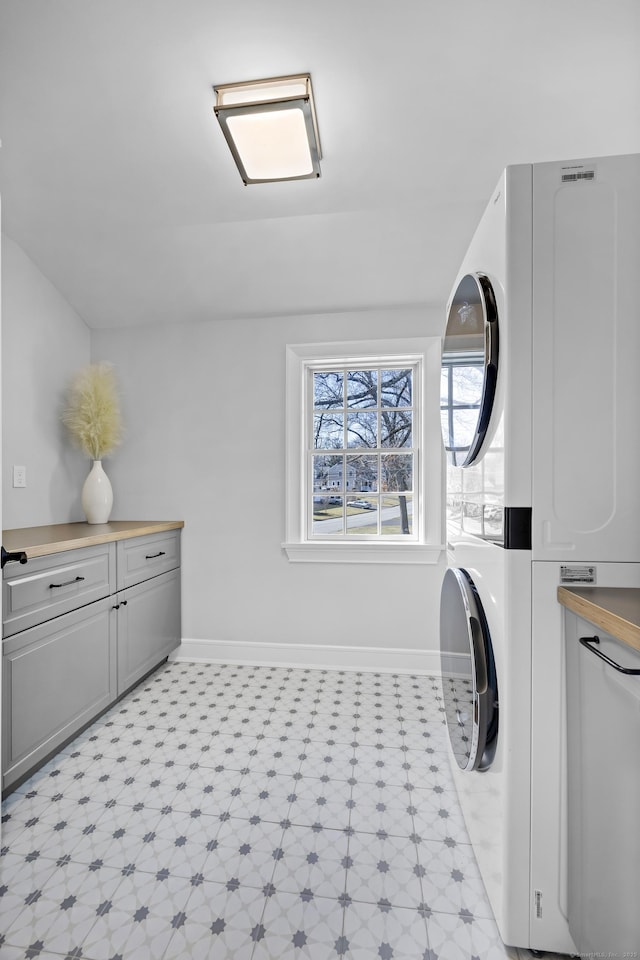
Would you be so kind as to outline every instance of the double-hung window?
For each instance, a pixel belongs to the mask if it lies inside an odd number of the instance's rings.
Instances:
[[[465,460],[474,438],[481,402],[484,374],[484,364],[474,357],[461,355],[455,356],[448,355],[443,361],[441,371],[441,395],[440,400],[442,432],[449,457],[449,462],[456,466],[461,466]]]
[[[440,549],[440,510],[442,453],[438,418],[439,338],[405,341],[298,345],[287,349],[287,537],[284,545],[290,560],[381,562],[436,562]]]
[[[499,422],[490,446],[485,452],[481,460],[468,470],[456,469],[463,464],[474,440],[481,405],[484,376],[484,364],[473,355],[449,355],[443,362],[441,374],[441,396],[440,400],[442,431],[447,453],[447,499],[446,508],[448,525],[488,540],[502,541],[503,537],[504,475],[503,425]]]
[[[407,366],[375,363],[339,366],[332,364],[308,364],[307,371],[306,433],[307,437],[306,486],[308,539],[341,539],[417,538],[413,520],[414,486],[419,490],[419,376],[417,361]]]

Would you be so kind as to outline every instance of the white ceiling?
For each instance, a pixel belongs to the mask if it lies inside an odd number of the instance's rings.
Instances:
[[[92,327],[338,311],[375,306],[445,301],[468,240],[505,164],[640,151],[640,2],[633,0],[238,0],[0,0],[0,160],[3,227]],[[324,155],[320,180],[243,186],[212,111],[214,84],[299,72],[311,72]]]

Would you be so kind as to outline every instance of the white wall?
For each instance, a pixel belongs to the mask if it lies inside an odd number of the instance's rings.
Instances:
[[[114,519],[183,519],[183,635],[192,654],[334,665],[413,666],[437,665],[439,589],[444,566],[291,564],[284,555],[284,447],[285,349],[286,343],[427,336],[440,333],[442,321],[440,310],[399,309],[312,317],[219,322],[92,332],[16,243],[2,236],[3,526],[9,528],[84,519],[79,495],[89,464],[71,445],[59,420],[67,388],[74,373],[91,360],[113,360],[122,389],[126,429],[125,443],[105,465],[114,487]],[[14,490],[10,479],[13,463],[27,466],[27,488]]]
[[[83,321],[14,241],[2,235],[2,317],[3,525],[6,529],[83,519],[79,493],[89,466],[81,454],[71,448],[59,419],[66,390],[74,373],[90,360],[90,333]],[[27,486],[23,489],[12,488],[12,468],[14,464],[27,466]]]
[[[267,650],[267,656],[296,662],[349,663],[351,647],[375,648],[358,661],[397,666],[408,663],[401,653],[382,655],[391,648],[437,651],[439,592],[444,566],[295,564],[288,561],[280,545],[284,539],[285,347],[286,343],[439,335],[443,320],[439,310],[399,309],[312,317],[233,321],[92,332],[92,361],[112,360],[122,384],[126,440],[106,466],[114,488],[114,519],[183,519],[183,638],[216,642],[215,655],[241,655],[242,644],[249,659]],[[315,653],[312,645],[331,645],[337,649]]]

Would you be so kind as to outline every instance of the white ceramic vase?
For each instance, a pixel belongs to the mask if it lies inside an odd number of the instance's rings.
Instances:
[[[88,523],[93,524],[108,523],[113,503],[113,493],[111,484],[102,466],[101,460],[94,460],[92,468],[85,481],[82,490],[81,501]]]

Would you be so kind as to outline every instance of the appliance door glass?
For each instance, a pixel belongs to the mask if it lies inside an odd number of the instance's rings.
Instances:
[[[444,444],[451,462],[455,466],[467,467],[481,459],[494,401],[498,369],[498,320],[495,293],[488,278],[482,274],[468,274],[463,277],[455,291],[449,311],[443,345],[441,375],[441,419]]]
[[[446,720],[452,751],[458,765],[462,770],[485,770],[491,765],[496,749],[498,729],[498,695],[496,673],[490,636],[483,608],[475,586],[468,572],[460,568],[449,568],[445,574],[441,591],[440,634],[442,681]]]

